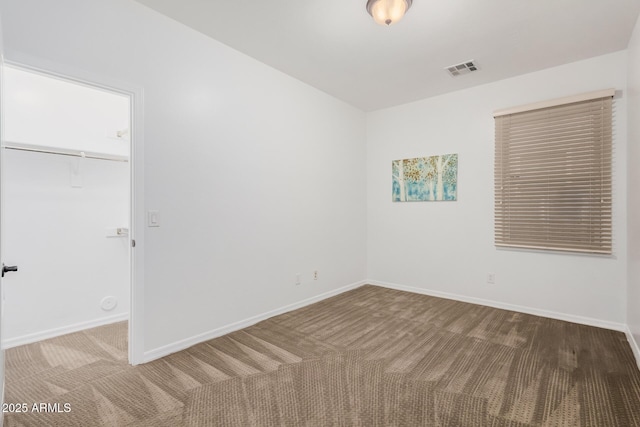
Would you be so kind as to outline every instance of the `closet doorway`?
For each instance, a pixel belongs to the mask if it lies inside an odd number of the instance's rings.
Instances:
[[[9,348],[110,324],[121,336],[99,343],[104,349],[127,357],[127,332],[130,310],[132,266],[130,229],[131,216],[131,96],[102,88],[16,66],[4,66],[4,112],[3,157],[3,257],[6,264],[18,267],[16,272],[7,272],[3,280],[3,348]]]

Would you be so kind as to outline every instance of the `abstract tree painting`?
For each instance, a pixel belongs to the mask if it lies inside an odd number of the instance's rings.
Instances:
[[[435,156],[397,160],[392,161],[392,198],[394,202],[417,201],[457,201],[457,180],[458,154],[447,154]]]

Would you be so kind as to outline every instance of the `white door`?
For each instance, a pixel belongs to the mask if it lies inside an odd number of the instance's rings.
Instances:
[[[3,52],[1,18],[0,20],[0,139],[3,132],[3,113],[1,109],[3,92],[2,87]],[[0,406],[4,405],[4,349],[0,346]],[[0,237],[2,234],[2,210],[3,206],[2,197],[2,176],[4,168],[3,167],[3,148],[0,148]],[[2,283],[2,279],[0,276],[0,344],[2,341],[2,316],[4,299]],[[0,240],[0,262],[3,261],[1,239]],[[0,427],[3,425],[3,412],[0,412]]]

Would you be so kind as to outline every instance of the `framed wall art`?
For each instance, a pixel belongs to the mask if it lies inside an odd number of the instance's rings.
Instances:
[[[457,184],[458,154],[445,154],[435,156],[396,160],[392,161],[392,202],[423,201],[457,201]]]

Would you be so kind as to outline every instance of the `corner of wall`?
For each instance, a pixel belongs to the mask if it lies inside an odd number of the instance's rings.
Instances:
[[[639,370],[640,370],[640,347],[629,327],[628,326],[625,332],[626,335],[634,356]]]
[[[627,215],[628,240],[627,245],[628,260],[627,269],[627,311],[628,337],[640,368],[640,352],[638,344],[640,340],[640,196],[637,191],[640,186],[640,173],[636,166],[640,160],[640,123],[636,120],[629,119],[628,124],[628,145],[627,160],[628,164]],[[628,65],[627,70],[627,97],[629,118],[640,116],[640,16],[636,24],[628,45],[627,54]]]

